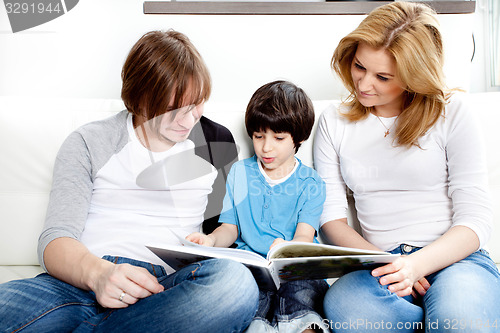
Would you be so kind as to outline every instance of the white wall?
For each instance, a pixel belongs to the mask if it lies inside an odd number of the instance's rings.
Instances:
[[[488,90],[487,69],[488,71],[487,61],[488,27],[487,12],[488,0],[476,0],[476,11],[474,14],[473,30],[475,42],[475,53],[474,58],[471,63],[471,77],[470,92],[482,92]]]
[[[120,94],[120,70],[127,53],[138,38],[147,30],[172,28],[187,34],[202,54],[212,73],[214,86],[212,100],[247,100],[256,88],[271,80],[282,78],[292,80],[306,90],[312,99],[326,99],[339,98],[344,90],[329,68],[330,57],[339,39],[357,26],[364,16],[360,15],[281,16],[151,15],[143,14],[143,0],[81,0],[73,10],[52,21],[24,32],[12,34],[4,6],[0,6],[0,95],[30,95],[41,96],[118,98]],[[446,69],[449,85],[469,89],[472,46],[473,14],[440,15],[446,42],[447,65]]]
[[[491,44],[490,40],[492,32],[488,31],[492,28],[490,27],[489,6],[490,4],[497,0],[476,0],[476,9],[473,29],[476,42],[476,53],[473,61],[472,62],[472,70],[470,90],[472,92],[500,91],[500,86],[492,87],[490,74],[492,70],[490,67],[490,58],[488,53],[491,52],[490,48]]]

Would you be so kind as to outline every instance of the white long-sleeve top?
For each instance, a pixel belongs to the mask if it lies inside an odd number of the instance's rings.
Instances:
[[[346,190],[352,191],[363,235],[368,241],[383,250],[390,250],[403,243],[419,246],[424,246],[434,241],[453,226],[461,225],[472,229],[478,236],[482,248],[487,241],[492,229],[492,212],[488,192],[486,156],[481,134],[473,115],[473,109],[464,103],[458,94],[454,94],[445,108],[444,114],[438,121],[419,141],[420,147],[395,147],[393,131],[385,138],[386,128],[381,124],[381,120],[388,129],[397,118],[378,118],[371,113],[366,119],[356,122],[349,122],[338,114],[347,112],[346,106],[332,105],[324,111],[320,118],[314,146],[314,158],[315,168],[326,183],[327,195],[321,219],[321,224],[347,216]]]

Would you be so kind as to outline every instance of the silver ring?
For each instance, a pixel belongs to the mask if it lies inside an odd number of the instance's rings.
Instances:
[[[126,294],[123,290],[119,298],[120,299],[118,300],[123,302],[123,299]]]

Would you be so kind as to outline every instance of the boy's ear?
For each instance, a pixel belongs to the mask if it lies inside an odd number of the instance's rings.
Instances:
[[[295,146],[295,151],[297,154],[298,150],[302,144],[302,143],[306,141],[304,140],[301,141],[297,144]]]

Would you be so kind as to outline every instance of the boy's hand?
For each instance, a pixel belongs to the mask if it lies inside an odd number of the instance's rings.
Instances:
[[[273,242],[270,247],[270,249],[276,245],[280,243],[286,242],[285,241],[285,240],[281,238],[276,238]]]
[[[196,243],[200,245],[213,247],[215,243],[215,239],[209,236],[199,232],[194,232],[187,236],[186,237],[185,239],[194,243]]]

